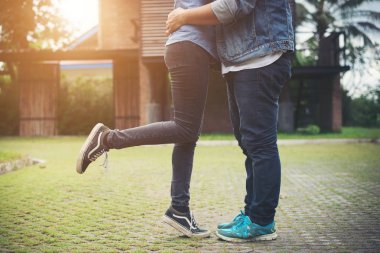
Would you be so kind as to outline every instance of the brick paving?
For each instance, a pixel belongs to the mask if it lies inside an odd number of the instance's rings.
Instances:
[[[45,168],[34,166],[0,176],[0,252],[191,252],[380,252],[380,144],[329,144],[280,146],[283,167],[281,196],[276,218],[279,237],[276,241],[239,244],[228,243],[217,239],[214,234],[209,239],[199,240],[184,238],[171,228],[158,221],[169,203],[170,169],[170,159],[171,147],[149,147],[110,152],[110,170],[106,173],[94,165],[85,175],[75,175],[73,163],[68,157],[75,157],[82,141],[60,140],[41,143],[22,141],[8,142],[0,140],[0,148],[22,152],[29,151],[32,156],[48,160]],[[191,189],[192,193],[191,205],[199,223],[214,230],[217,223],[231,219],[241,209],[244,192],[244,172],[241,151],[235,146],[201,146],[197,150]],[[56,156],[60,152],[68,152],[64,155]]]

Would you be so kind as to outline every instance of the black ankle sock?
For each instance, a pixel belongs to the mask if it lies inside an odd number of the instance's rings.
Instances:
[[[173,205],[172,207],[177,211],[182,213],[186,213],[190,212],[190,210],[188,206],[177,206]]]

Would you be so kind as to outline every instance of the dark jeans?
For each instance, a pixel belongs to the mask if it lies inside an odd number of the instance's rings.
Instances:
[[[159,144],[175,143],[172,155],[172,178],[171,189],[172,205],[181,206],[188,206],[190,197],[189,189],[192,171],[194,151],[200,133],[207,94],[208,84],[208,76],[210,56],[206,51],[197,45],[191,42],[180,42],[167,46],[165,54],[165,61],[171,77],[171,87],[174,109],[174,115],[173,120],[164,122],[159,122],[133,128],[121,130],[113,129],[107,138],[110,148],[120,149],[133,146]]]
[[[274,220],[275,210],[278,204],[280,188],[281,174],[281,168],[279,155],[277,145],[277,134],[278,102],[281,89],[285,83],[290,79],[291,71],[291,55],[286,52],[282,57],[272,64],[261,68],[226,73],[230,114],[235,136],[246,157],[245,166],[247,175],[246,182],[245,213],[250,216],[252,222],[262,225],[266,225],[270,223]]]

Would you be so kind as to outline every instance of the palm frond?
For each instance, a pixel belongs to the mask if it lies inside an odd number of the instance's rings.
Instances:
[[[370,22],[366,22],[362,21],[363,22],[357,22],[356,24],[362,28],[362,29],[373,32],[378,32],[376,33],[380,32],[380,28],[378,27],[374,24]]]
[[[306,2],[314,6],[318,3],[316,2],[320,2],[319,1],[313,0],[303,0]]]
[[[343,9],[354,9],[358,7],[364,3],[375,2],[379,1],[377,0],[344,0],[346,1],[342,1],[341,5],[340,3],[340,8]]]
[[[297,3],[296,4],[296,24],[297,26],[303,23],[311,20],[311,13],[303,4]]]
[[[359,29],[354,25],[350,25],[346,27],[347,32],[348,36],[359,38],[363,39],[363,42],[364,46],[374,47],[375,45],[371,39],[366,33]]]
[[[346,19],[351,18],[365,18],[369,20],[378,21],[380,20],[380,12],[369,10],[350,10],[348,11],[342,11],[342,18]]]

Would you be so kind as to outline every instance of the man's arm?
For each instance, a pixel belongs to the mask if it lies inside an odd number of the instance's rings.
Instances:
[[[172,11],[168,16],[166,24],[166,31],[167,35],[175,31],[182,26],[186,24],[199,25],[213,25],[221,23],[226,24],[233,22],[241,17],[248,15],[253,11],[255,4],[257,0],[218,0],[209,4],[199,7],[190,9],[186,9],[178,8]]]
[[[220,23],[213,11],[211,7],[211,3],[203,6],[195,8],[190,9],[186,9],[178,8],[169,13],[168,18],[166,22],[166,34],[168,35],[175,31],[185,24],[200,25],[214,25]]]

